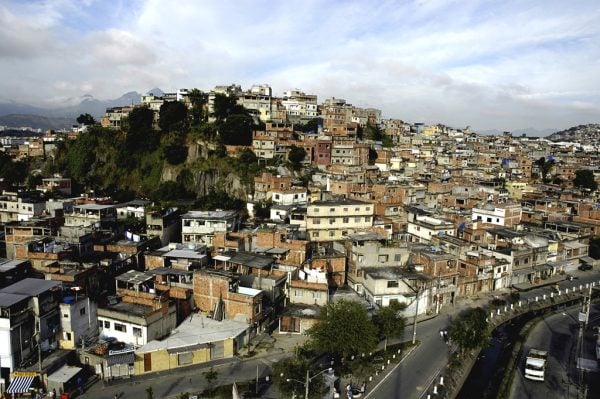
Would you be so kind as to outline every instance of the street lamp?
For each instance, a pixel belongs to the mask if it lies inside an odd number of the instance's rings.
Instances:
[[[332,372],[334,368],[330,367],[328,368],[323,370],[319,372],[311,377],[309,374],[309,370],[307,368],[305,382],[299,381],[300,380],[290,379],[291,378],[286,379],[286,382],[290,382],[293,381],[304,385],[305,387],[305,399],[309,399],[309,386],[311,381],[318,376],[325,372]]]

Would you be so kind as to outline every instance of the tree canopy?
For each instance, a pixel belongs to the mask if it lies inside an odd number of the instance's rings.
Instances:
[[[215,96],[213,106],[213,116],[218,120],[223,120],[227,118],[234,110],[237,104],[237,100],[236,96],[232,95],[228,95],[217,93]]]
[[[395,302],[390,304],[390,306],[380,308],[378,312],[373,317],[373,322],[377,327],[379,332],[379,336],[385,338],[384,349],[387,350],[387,342],[389,338],[400,337],[403,333],[405,328],[406,322],[405,318],[402,316],[401,311],[406,308],[406,305]]]
[[[224,121],[219,126],[219,132],[223,144],[228,145],[241,145],[248,146],[252,144],[252,134],[254,126],[252,117],[246,114],[232,114]]]
[[[374,324],[370,321],[367,311],[360,303],[353,301],[341,300],[337,302],[333,302],[322,308],[316,323],[308,332],[311,346],[316,350],[320,352],[333,354],[338,357],[342,357],[346,358],[352,354],[365,353],[375,349],[377,342],[377,329]]]
[[[575,176],[573,181],[573,185],[578,188],[583,189],[587,189],[591,191],[595,191],[598,187],[598,185],[594,178],[594,173],[590,170],[584,169],[580,169],[575,172]]]
[[[186,105],[178,101],[166,101],[161,105],[159,113],[159,127],[164,133],[176,130],[182,133],[186,130],[187,112],[188,111]]]
[[[288,156],[288,160],[289,160],[294,170],[299,170],[301,167],[302,161],[304,160],[306,156],[306,152],[304,148],[303,147],[299,147],[295,145],[291,145],[289,153]]]
[[[552,159],[547,160],[545,157],[541,157],[534,163],[539,167],[541,176],[544,183],[548,183],[550,181],[550,177],[549,176],[552,169],[555,163],[556,162]]]
[[[485,310],[480,308],[470,310],[466,313],[453,321],[450,328],[450,339],[457,344],[462,353],[469,350],[480,349],[488,346],[490,341],[490,335],[488,328],[487,314]]]
[[[273,365],[273,371],[274,381],[283,397],[289,398],[294,397],[304,397],[305,388],[304,383],[306,379],[306,372],[309,371],[309,377],[317,376],[310,380],[309,387],[309,398],[314,399],[320,399],[323,395],[325,387],[323,376],[317,374],[323,370],[318,369],[317,365],[308,361],[299,359],[283,359]]]
[[[79,115],[76,120],[78,124],[82,124],[88,126],[96,124],[96,121],[93,116],[88,113],[84,113]]]
[[[17,161],[13,160],[9,154],[5,152],[0,152],[0,177],[4,178],[5,183],[10,186],[22,183],[26,179],[28,167],[26,162],[22,161]]]

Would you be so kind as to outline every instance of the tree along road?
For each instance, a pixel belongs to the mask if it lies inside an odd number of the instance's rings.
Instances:
[[[368,398],[388,398],[417,399],[423,397],[432,379],[437,376],[439,370],[443,369],[447,365],[449,358],[449,349],[440,338],[438,330],[449,328],[452,318],[468,307],[475,307],[483,305],[479,301],[472,304],[467,301],[455,307],[446,307],[438,317],[418,324],[417,331],[417,338],[421,343],[417,349],[397,368],[390,375],[375,391],[370,394]],[[575,286],[584,285],[592,281],[598,282],[600,275],[594,271],[588,272],[574,272],[579,277],[571,281],[560,282],[560,290],[571,289]],[[521,293],[522,301],[534,300],[536,296],[540,297],[545,294],[549,296],[554,291],[554,287],[540,287]],[[408,340],[412,338],[412,329],[408,326],[404,339]]]

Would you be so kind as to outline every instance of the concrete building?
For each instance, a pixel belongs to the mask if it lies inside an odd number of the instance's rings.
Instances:
[[[374,207],[372,204],[351,200],[341,200],[337,201],[315,201],[309,204],[307,208],[307,225],[306,225],[308,236],[311,241],[334,241],[343,239],[347,235],[370,228],[373,224]]]
[[[201,243],[212,247],[212,241],[216,233],[224,233],[237,231],[239,222],[239,214],[235,211],[225,211],[220,210],[216,211],[190,211],[181,216],[182,224],[182,243]]]

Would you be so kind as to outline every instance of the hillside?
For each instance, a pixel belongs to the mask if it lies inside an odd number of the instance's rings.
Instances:
[[[10,115],[0,116],[0,126],[17,127],[29,127],[33,129],[39,129],[46,130],[50,129],[54,130],[67,129],[71,127],[72,125],[77,124],[75,117],[54,117],[26,114],[8,114]]]
[[[581,144],[596,145],[600,144],[600,124],[589,124],[585,125],[575,126],[565,130],[554,133],[546,137],[549,140],[556,142],[563,141],[572,142],[576,142]]]

